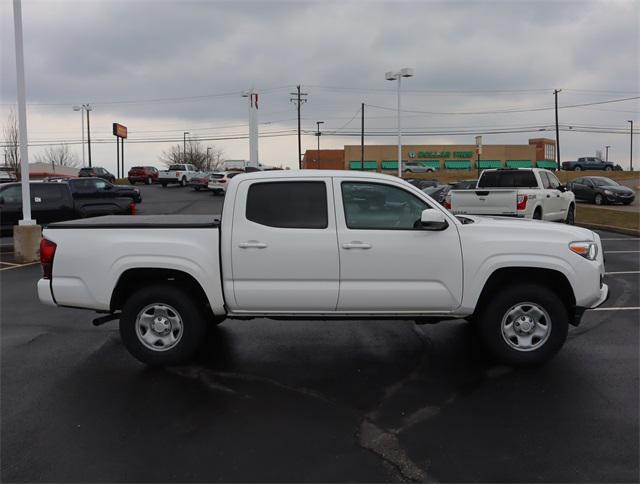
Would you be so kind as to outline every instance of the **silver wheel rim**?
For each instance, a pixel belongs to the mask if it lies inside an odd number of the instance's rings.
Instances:
[[[147,348],[156,352],[161,352],[169,350],[178,344],[183,334],[183,325],[182,320],[178,312],[172,307],[163,303],[155,303],[145,306],[138,314],[135,323],[136,334],[140,342]]]
[[[501,324],[501,332],[504,340],[508,346],[518,351],[527,352],[536,350],[543,346],[549,338],[551,331],[551,320],[545,309],[535,303],[523,302],[515,305],[506,311]]]

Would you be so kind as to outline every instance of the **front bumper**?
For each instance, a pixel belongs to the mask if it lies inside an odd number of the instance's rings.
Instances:
[[[569,322],[574,326],[578,326],[584,313],[589,309],[594,309],[600,306],[609,299],[609,289],[607,284],[603,284],[600,289],[600,293],[598,298],[595,303],[588,307],[583,307],[577,306],[574,310],[573,319]]]

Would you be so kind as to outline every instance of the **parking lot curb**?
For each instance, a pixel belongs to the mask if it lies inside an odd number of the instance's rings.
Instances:
[[[585,223],[576,223],[576,225],[593,230],[603,230],[611,232],[623,234],[623,235],[640,236],[640,230],[635,230],[635,229],[619,227],[606,225]]]

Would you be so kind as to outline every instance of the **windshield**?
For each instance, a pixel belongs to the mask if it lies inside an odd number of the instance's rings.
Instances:
[[[619,183],[615,182],[615,181],[605,177],[593,177],[592,180],[595,186],[620,186]]]

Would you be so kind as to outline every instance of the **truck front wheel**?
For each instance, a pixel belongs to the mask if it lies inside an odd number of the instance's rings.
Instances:
[[[189,293],[169,284],[160,284],[142,288],[136,292],[125,302],[120,320],[120,335],[125,346],[133,356],[142,362],[154,366],[168,366],[182,363],[190,359],[196,352],[205,337],[207,325],[205,318],[198,308],[198,304]]]
[[[521,366],[530,366],[542,364],[552,358],[562,347],[567,337],[568,329],[568,311],[562,301],[553,291],[539,284],[518,284],[500,288],[481,311],[478,319],[480,336],[488,349],[493,355],[506,364]]]

